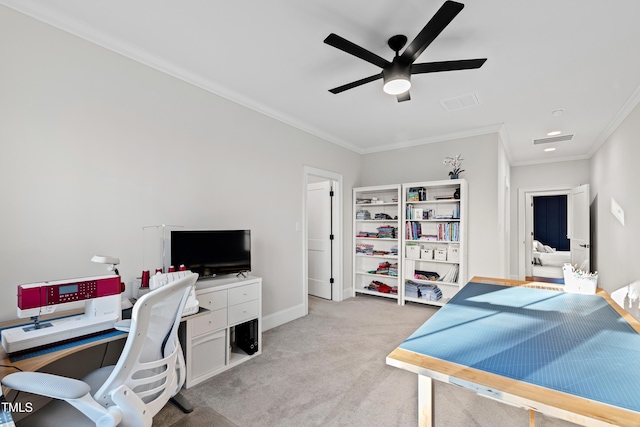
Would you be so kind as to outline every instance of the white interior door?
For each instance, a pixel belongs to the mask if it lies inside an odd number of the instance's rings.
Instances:
[[[308,184],[307,191],[308,235],[308,294],[327,299],[332,299],[332,267],[331,263],[332,257],[331,239],[332,211],[330,192],[331,192],[331,181]]]
[[[589,185],[585,184],[572,189],[570,196],[571,200],[568,226],[570,242],[571,258],[572,264],[577,266],[583,270],[590,271],[590,221],[589,198]]]

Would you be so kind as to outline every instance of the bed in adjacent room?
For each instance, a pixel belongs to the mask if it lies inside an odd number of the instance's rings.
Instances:
[[[533,256],[532,275],[538,277],[563,278],[563,273],[562,268],[565,263],[571,263],[571,255],[570,251],[558,251],[553,248],[538,241],[534,239],[533,244]]]

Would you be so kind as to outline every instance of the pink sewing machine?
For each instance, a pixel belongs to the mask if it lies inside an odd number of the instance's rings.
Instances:
[[[32,318],[34,323],[3,330],[1,334],[2,345],[7,353],[14,353],[63,341],[71,340],[115,328],[114,324],[121,319],[121,290],[120,275],[110,275],[18,285],[18,303],[17,314],[19,318]],[[40,316],[56,312],[76,309],[84,307],[84,313],[40,322]]]

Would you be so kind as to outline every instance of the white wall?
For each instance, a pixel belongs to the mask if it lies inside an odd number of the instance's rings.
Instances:
[[[519,239],[519,232],[518,214],[523,209],[519,206],[518,193],[522,190],[532,190],[555,189],[562,187],[570,188],[579,185],[589,183],[590,175],[589,160],[569,161],[511,167],[511,219],[511,235],[510,278],[518,279],[518,265],[521,246]]]
[[[307,165],[344,175],[344,206],[351,206],[351,190],[359,173],[361,156],[25,16],[0,6],[0,142],[0,194],[2,199],[0,222],[0,293],[0,320],[15,318],[17,284],[106,273],[104,267],[88,261],[94,253],[120,257],[120,271],[127,284],[142,271],[143,225],[176,224],[192,228],[244,228],[252,230],[254,274],[264,277],[264,316],[274,316],[281,312],[301,309],[303,303],[302,262],[302,233],[296,231],[296,223],[302,223],[303,165]],[[345,286],[350,288],[351,241],[345,238]],[[351,216],[347,208],[344,219],[345,235],[351,236]]]
[[[513,231],[510,219],[511,199],[511,167],[504,146],[504,142],[499,136],[498,153],[497,178],[498,219],[497,227],[499,244],[499,251],[497,255],[499,264],[498,271],[498,277],[510,278],[510,267],[511,253],[510,248],[511,236]]]
[[[499,211],[498,176],[500,170],[507,174],[502,144],[497,133],[483,135],[382,152],[372,153],[364,155],[359,186],[393,184],[448,179],[448,166],[443,164],[443,158],[462,154],[464,171],[460,176],[468,181],[469,193],[468,213],[469,217],[468,230],[468,273],[469,279],[475,275],[497,277],[502,275],[499,257],[501,241],[499,237],[503,231],[499,229],[500,217]]]
[[[595,228],[592,232],[592,241],[594,261],[593,269],[599,271],[599,285],[607,291],[611,292],[636,280],[640,280],[640,204],[640,192],[638,188],[638,162],[640,158],[640,145],[638,141],[640,133],[640,107],[637,106],[626,118],[607,141],[591,158],[591,211],[595,221]],[[625,225],[621,224],[611,213],[611,201],[612,197],[623,209],[625,216]]]

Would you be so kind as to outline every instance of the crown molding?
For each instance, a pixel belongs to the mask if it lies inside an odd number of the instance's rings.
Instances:
[[[430,137],[398,142],[395,143],[369,149],[363,149],[361,154],[367,154],[417,146],[447,141],[451,140],[477,136],[493,133],[499,133],[502,126],[502,124],[496,124],[483,127],[470,129],[463,131],[438,135]]]
[[[609,138],[635,108],[640,102],[640,85],[639,85],[604,129],[600,134],[589,151],[587,153],[587,158],[591,158],[598,150]]]
[[[360,149],[347,141],[308,125],[254,99],[238,93],[199,75],[192,73],[177,65],[151,54],[135,45],[91,27],[60,13],[49,7],[26,0],[0,0],[0,4],[4,5],[37,20],[133,60],[226,99],[329,142],[333,143],[356,153],[362,154]]]

